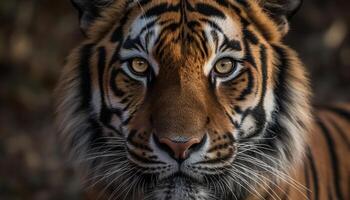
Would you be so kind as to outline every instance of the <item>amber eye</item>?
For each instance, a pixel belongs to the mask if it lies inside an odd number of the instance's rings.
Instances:
[[[236,67],[236,63],[233,59],[227,58],[223,58],[216,62],[216,63],[214,67],[214,71],[217,75],[222,76],[226,76],[230,74],[234,71]]]
[[[130,68],[131,66],[132,71],[139,75],[145,74],[148,70],[149,69],[149,65],[148,63],[145,59],[141,58],[133,58],[130,63]]]

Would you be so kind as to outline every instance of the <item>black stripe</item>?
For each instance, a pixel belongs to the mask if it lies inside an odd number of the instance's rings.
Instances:
[[[213,16],[218,17],[223,19],[227,18],[226,17],[223,12],[222,12],[216,8],[208,4],[201,3],[197,3],[199,4],[196,4],[196,11],[202,14],[202,15],[209,16]]]
[[[253,86],[254,86],[254,82],[252,72],[249,70],[244,71],[247,72],[248,78],[247,76],[248,81],[248,85],[247,86],[242,92],[238,98],[235,99],[238,101],[246,100],[245,99],[245,97],[250,94],[251,94]]]
[[[155,26],[158,21],[157,19],[155,20],[154,20],[145,25],[141,30],[139,34],[140,35],[141,35],[146,31],[147,31]],[[168,21],[170,20],[165,20]]]
[[[116,42],[121,42],[123,38],[123,27],[126,23],[130,15],[131,10],[130,9],[126,10],[128,5],[125,5],[125,7],[126,13],[125,11],[123,18],[120,20],[119,24],[116,28],[112,35],[111,40],[111,42],[115,43]]]
[[[151,8],[146,11],[144,16],[147,17],[158,16],[163,13],[166,12],[168,5],[167,3],[162,3],[160,4],[155,6]]]
[[[307,199],[310,200],[311,200],[311,191],[310,180],[310,176],[309,174],[307,162],[305,162],[304,165],[304,172],[305,184],[307,195]]]
[[[180,4],[172,5],[167,4],[169,3],[162,3],[158,5],[151,8],[145,12],[144,17],[150,18],[151,17],[155,16],[159,16],[165,13],[170,12],[175,12],[180,10]]]
[[[345,142],[348,149],[349,151],[350,147],[350,143],[349,139],[346,135],[346,134],[342,128],[335,122],[333,118],[330,117],[326,119],[332,124],[333,128],[334,127],[341,137],[343,142]]]
[[[134,146],[135,147],[140,149],[150,151],[148,152],[153,152],[153,150],[146,145],[140,143],[136,143],[133,139],[136,135],[137,134],[137,130],[131,130],[128,135],[127,138],[127,142]]]
[[[222,29],[217,23],[212,20],[203,18],[201,18],[198,20],[208,24],[210,27],[223,34],[224,34],[223,30]]]
[[[112,111],[108,108],[107,107],[105,99],[104,82],[104,73],[106,65],[106,50],[104,47],[100,47],[99,49],[98,47],[98,79],[101,102],[100,119],[100,120],[106,127],[110,129],[115,133],[119,135],[122,135],[122,133],[114,127],[110,125],[110,122],[112,118],[112,114],[117,114],[118,117],[121,117],[121,114],[119,110]]]
[[[123,109],[123,111],[125,111],[129,110],[129,109],[131,106],[133,102],[131,99],[128,103],[127,101],[127,103]]]
[[[87,111],[85,110],[90,109],[91,95],[91,80],[90,63],[93,50],[94,46],[93,44],[88,44],[84,46],[83,46],[80,51],[80,57],[79,62],[80,62],[79,66],[80,76],[80,89],[81,103],[81,107],[78,109],[82,110]]]
[[[310,167],[311,173],[313,180],[314,190],[312,191],[314,195],[314,199],[317,200],[319,199],[319,194],[318,175],[315,162],[314,161],[310,147],[308,147],[307,150],[307,154],[306,154]],[[311,194],[310,195],[311,197]]]
[[[104,90],[104,85],[103,87],[104,80],[103,82],[104,76],[104,72],[106,64],[106,51],[104,47],[100,47],[98,50],[98,77],[99,89],[100,93],[101,103],[100,120],[105,123],[110,121],[111,115],[107,108],[105,101]]]
[[[242,114],[242,111],[241,107],[240,107],[236,105],[234,107],[234,111],[238,114]]]
[[[337,200],[342,200],[344,199],[342,195],[339,183],[340,183],[342,178],[341,177],[339,173],[340,172],[339,168],[338,159],[337,155],[335,151],[335,147],[336,147],[332,137],[331,136],[329,131],[325,124],[319,119],[318,118],[317,123],[322,130],[321,132],[322,132],[325,138],[327,143],[328,149],[331,159],[331,163],[332,167],[331,167],[333,174],[333,183],[335,187],[336,192]]]
[[[140,6],[143,6],[153,1],[151,0],[138,0],[138,4],[139,2]]]
[[[245,38],[249,40],[252,44],[257,45],[259,42],[259,40],[256,35],[249,30],[248,29],[244,29],[243,34]]]
[[[284,145],[285,148],[281,149],[281,151],[285,154],[287,159],[290,160],[292,159],[295,151],[284,144],[289,144],[291,140],[291,134],[287,128],[283,125],[282,126],[280,118],[281,114],[277,111],[275,111],[272,121],[275,123],[269,123],[267,128],[265,130],[265,138],[274,138],[272,139],[268,139],[264,140],[264,144],[266,144],[271,149],[280,149],[280,145]],[[280,156],[281,152],[279,151],[271,151],[269,152],[271,156]]]
[[[119,59],[120,61],[120,53],[119,55],[121,44],[118,44],[115,49],[113,53],[112,57],[109,64],[108,63],[109,68],[113,66],[113,64],[115,64]]]
[[[230,4],[228,4],[230,3],[225,0],[216,0],[217,3],[226,8],[228,8]]]
[[[235,1],[246,7],[249,7],[249,5],[247,1],[245,0],[237,0]]]
[[[270,40],[271,36],[271,33],[263,26],[265,25],[261,25],[257,24],[258,27],[261,31],[262,35],[266,40]],[[250,12],[253,12],[250,7],[250,2],[246,0],[236,0],[236,2],[241,4],[242,6],[246,7],[245,10],[247,10],[248,17],[251,17],[249,16]],[[242,24],[246,25],[244,26],[246,27],[251,23],[246,19],[241,16],[242,21],[241,19]]]
[[[228,37],[224,35],[224,40],[222,44],[219,48],[221,51],[224,51],[228,49],[236,51],[241,51],[242,49],[241,43],[238,41],[233,39],[231,40],[227,38]]]
[[[226,115],[230,121],[234,128],[238,128],[240,126],[238,122],[233,120],[233,119],[228,112],[225,112]]]
[[[264,134],[264,130],[266,125],[266,113],[264,109],[262,104],[260,104],[251,111],[251,114],[254,118],[256,123],[254,133],[251,133],[250,136],[252,137],[256,136],[260,134]]]
[[[146,52],[146,50],[144,46],[143,46],[141,41],[140,38],[141,37],[138,37],[134,39],[128,38],[127,38],[123,44],[123,48],[126,49],[132,50],[133,49],[141,51]]]
[[[238,15],[240,15],[242,11],[241,10],[240,8],[234,5],[230,2],[226,0],[216,0],[217,3],[224,7],[229,9],[233,9],[236,13]]]
[[[82,102],[78,108],[77,112],[84,112],[84,114],[89,114],[92,112],[91,103],[92,94],[91,91],[91,74],[90,67],[91,58],[93,54],[94,44],[87,44],[80,49],[80,55],[78,68],[79,70],[79,79],[80,77],[79,85],[80,85],[79,89],[79,93],[78,95],[80,98],[79,102]],[[87,137],[89,137],[88,145],[93,148],[94,142],[101,132],[101,128],[94,118],[88,116],[87,122],[88,128],[80,130],[77,130],[73,136],[72,143],[70,144],[74,147],[81,141]]]
[[[238,7],[230,2],[226,0],[217,0],[216,2],[222,6],[226,7],[227,8],[235,11],[235,14],[239,16],[240,18],[241,24],[242,22],[243,29],[247,29],[245,28],[250,25],[250,24],[249,20],[243,17],[242,14],[242,10],[238,5]],[[243,0],[245,1],[247,0]]]
[[[247,28],[251,23],[249,20],[250,19],[247,19],[240,15],[240,19],[243,29],[243,30]]]
[[[260,54],[261,66],[262,86],[261,98],[260,98],[258,106],[252,110],[252,114],[255,119],[256,123],[256,128],[252,136],[255,136],[264,132],[263,130],[264,130],[266,123],[266,113],[264,107],[264,101],[266,93],[267,87],[267,81],[268,77],[267,70],[267,57],[266,48],[264,45],[260,45]]]
[[[91,73],[90,69],[91,65],[90,64],[94,49],[94,44],[87,44],[81,48],[80,53],[79,65],[80,77],[80,89],[81,105],[79,108],[78,112],[82,112],[90,114],[92,112],[91,103],[92,96],[91,87]],[[89,138],[87,145],[91,148],[98,147],[96,142],[100,140],[102,129],[100,125],[93,116],[89,116],[87,122],[88,128],[77,131],[73,136],[71,145],[74,147],[82,140],[87,137]],[[94,160],[93,164],[98,161]]]
[[[180,8],[181,6],[180,13],[181,17],[180,19],[180,23],[182,24],[186,24],[188,22],[188,18],[186,12],[187,9],[193,9],[191,5],[187,2],[189,1],[180,1]],[[183,34],[184,34],[184,32],[180,33]]]
[[[247,38],[244,38],[243,41],[244,46],[245,50],[245,53],[244,60],[249,63],[255,68],[257,68],[256,63],[252,55],[250,44],[251,43],[249,43]]]
[[[348,120],[349,122],[350,120],[350,112],[349,112],[346,110],[342,108],[332,107],[325,107],[325,109],[335,113],[340,116]]]
[[[201,52],[202,50],[204,54],[206,56],[208,56],[209,52],[207,45],[208,38],[207,37],[204,31],[201,31],[201,36],[203,37],[198,36],[200,41],[200,44],[199,44],[201,48]]]
[[[130,121],[133,117],[134,116],[130,116],[122,122],[123,127],[124,126],[128,125]]]
[[[189,31],[190,29],[192,33],[193,31],[193,34],[197,34],[197,29],[195,28],[198,28],[202,26],[201,23],[200,23],[196,20],[192,20],[187,22],[187,27],[188,25]]]
[[[124,38],[123,28],[127,21],[131,11],[131,9],[127,9],[128,5],[126,4],[125,3],[124,9],[126,10],[124,15],[122,19],[120,20],[119,24],[114,31],[110,39],[112,43],[114,43],[118,42],[118,44],[114,51],[112,58],[110,61],[109,66],[112,66],[119,58],[120,60],[120,54],[119,56],[120,49],[122,44],[121,44]]]
[[[180,24],[176,22],[173,22],[168,24],[164,26],[163,26],[162,30],[159,35],[165,35],[165,33],[169,32],[167,31],[173,32],[177,30],[180,26]]]
[[[282,113],[286,113],[287,111],[287,106],[292,105],[292,104],[289,92],[287,80],[288,72],[290,69],[290,64],[288,60],[288,56],[283,48],[282,48],[278,46],[273,46],[274,50],[278,54],[280,63],[277,68],[278,68],[277,77],[277,81],[275,84],[274,94],[275,94],[278,107],[279,111]]]
[[[261,104],[263,105],[264,101],[265,93],[266,95],[267,81],[268,77],[267,70],[267,56],[266,49],[264,45],[260,45],[260,56],[261,64],[262,82],[262,91],[260,103]]]
[[[134,97],[134,95],[130,94],[126,96],[123,96],[120,101],[121,104],[125,104],[130,101],[130,99]]]

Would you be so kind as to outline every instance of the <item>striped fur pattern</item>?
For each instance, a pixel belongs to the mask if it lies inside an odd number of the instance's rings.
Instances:
[[[137,1],[117,0],[104,3],[98,17],[91,24],[84,22],[87,39],[81,46],[74,50],[68,58],[56,91],[57,119],[62,143],[73,159],[84,172],[88,186],[102,185],[101,193],[112,199],[165,199],[170,200],[205,199],[349,199],[349,159],[342,159],[349,153],[349,134],[344,131],[350,128],[350,108],[332,107],[315,111],[315,118],[310,105],[310,91],[308,78],[303,65],[293,50],[286,46],[281,41],[286,31],[265,9],[265,1],[221,0],[141,0]],[[201,142],[189,150],[188,159],[178,161],[157,141],[157,137],[165,137],[181,142],[193,137],[201,137]],[[222,58],[234,59],[235,69],[226,76],[217,76],[212,67]],[[130,69],[130,60],[136,57],[145,59],[150,67],[145,76],[139,76]]]

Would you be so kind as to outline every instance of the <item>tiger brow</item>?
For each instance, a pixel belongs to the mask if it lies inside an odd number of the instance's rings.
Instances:
[[[145,51],[146,53],[146,49],[142,44],[140,37],[136,37],[135,39],[131,39],[129,36],[125,41],[123,45],[124,50],[125,49],[132,50]]]
[[[221,52],[222,51],[230,50],[237,51],[242,51],[242,46],[240,42],[240,41],[234,39],[230,39],[226,36],[224,34],[224,40],[220,46],[219,48]]]
[[[233,39],[229,39],[225,34],[221,27],[215,22],[214,21],[209,19],[202,18],[199,20],[206,23],[213,29],[210,33],[210,34],[213,39],[215,43],[215,52],[222,51],[231,50],[236,51],[240,51],[242,50],[242,46],[240,42],[237,40]],[[219,47],[218,36],[219,33],[223,35],[224,37],[224,41],[220,45]]]
[[[123,48],[131,50],[143,51],[148,53],[148,47],[150,40],[151,37],[154,36],[154,31],[148,31],[144,36],[142,39],[144,40],[144,45],[141,39],[141,36],[144,35],[140,33],[138,34],[139,36],[133,39],[129,37],[127,38],[123,44]]]
[[[238,40],[233,39],[229,39],[223,32],[219,32],[224,36],[224,39],[222,43],[220,45],[218,39],[218,34],[216,30],[212,30],[210,33],[211,37],[212,37],[215,44],[215,52],[223,52],[228,50],[237,51],[242,51],[242,46],[240,41]]]

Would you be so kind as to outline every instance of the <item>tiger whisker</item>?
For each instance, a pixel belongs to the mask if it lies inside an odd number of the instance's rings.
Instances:
[[[279,163],[277,159],[270,156],[266,154],[261,151],[253,151],[253,152],[258,154],[272,162],[274,164],[281,168],[283,168],[282,164]],[[280,173],[283,173],[283,175],[289,177],[287,178],[292,179],[292,181],[300,186],[304,189],[306,189],[306,187],[300,184],[300,183],[293,179],[288,175],[280,171]],[[260,163],[263,162],[263,161],[256,158],[252,157],[248,155],[243,155],[246,156],[247,156],[253,159],[255,159],[253,160]],[[266,167],[271,168],[271,167],[267,165],[266,164],[267,163],[262,163],[265,164],[266,166]]]
[[[266,170],[266,172],[271,174],[276,177],[284,181],[288,184],[290,185],[301,193],[303,194],[304,193],[300,190],[306,190],[305,186],[302,185],[298,182],[293,179],[288,175],[278,170],[276,173],[276,169],[264,163],[261,163],[262,161],[255,158],[251,157],[251,160],[247,159],[244,159],[244,161],[246,161],[254,165],[256,165]],[[241,159],[240,157],[239,159]]]
[[[263,183],[266,181],[272,184],[282,191],[284,190],[277,184],[273,181],[266,177],[261,175],[262,174],[257,173],[252,170],[247,166],[240,165],[237,162],[235,166],[241,169],[243,169],[248,173],[253,176],[257,179]],[[268,190],[264,188],[265,191],[271,195],[274,200],[276,195],[277,196],[279,200],[280,198],[274,190],[267,184]],[[273,194],[270,193],[269,190],[272,191]]]

